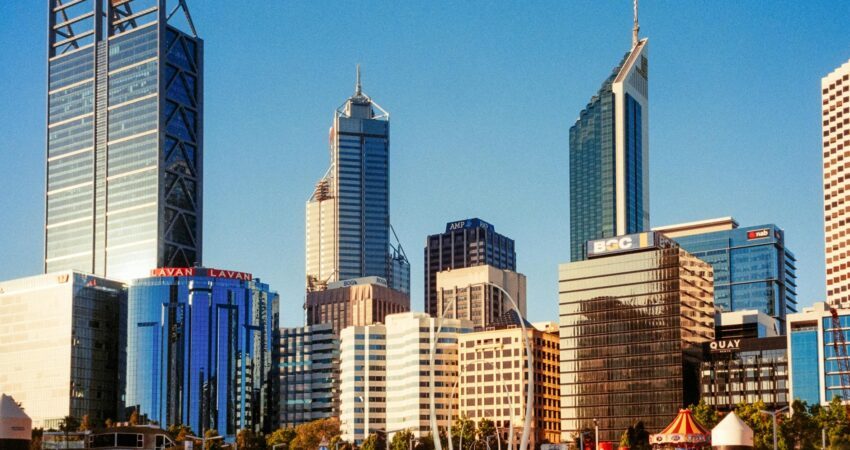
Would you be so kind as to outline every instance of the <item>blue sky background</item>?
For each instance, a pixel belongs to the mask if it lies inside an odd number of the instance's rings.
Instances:
[[[205,265],[252,272],[280,292],[283,325],[301,324],[304,281],[304,202],[328,165],[327,133],[334,109],[353,93],[355,63],[362,63],[364,91],[391,113],[392,220],[412,264],[412,307],[422,310],[423,250],[426,235],[443,230],[447,221],[480,216],[517,242],[518,270],[528,276],[529,317],[533,320],[557,320],[557,268],[568,259],[568,131],[578,114],[631,45],[631,1],[435,2],[323,2],[188,0],[197,27],[205,42]],[[850,58],[850,2],[741,1],[642,1],[641,35],[650,38],[650,183],[653,226],[732,215],[744,226],[773,222],[785,229],[788,245],[798,256],[799,298],[802,306],[824,298],[820,122],[820,78]],[[0,230],[0,280],[36,274],[42,269],[47,1],[5,0],[0,5]]]

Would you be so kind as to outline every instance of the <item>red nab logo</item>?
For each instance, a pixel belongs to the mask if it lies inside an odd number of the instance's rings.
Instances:
[[[747,239],[750,240],[761,239],[766,238],[770,236],[770,230],[766,228],[762,229],[747,231]]]

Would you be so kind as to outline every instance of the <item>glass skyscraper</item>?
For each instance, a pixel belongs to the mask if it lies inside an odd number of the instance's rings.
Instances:
[[[141,415],[164,426],[185,424],[198,434],[213,428],[230,441],[240,429],[248,429],[259,432],[270,432],[277,420],[278,396],[276,392],[277,372],[272,354],[277,352],[278,295],[265,284],[245,273],[205,268],[157,269],[149,277],[134,280],[129,287],[127,322],[127,382],[126,403],[128,408],[136,407]]]
[[[321,290],[330,282],[370,276],[376,276],[387,279],[391,288],[408,293],[410,286],[410,270],[408,260],[399,246],[391,244],[389,175],[390,171],[389,114],[362,92],[358,67],[355,94],[336,110],[329,136],[331,165],[324,176],[316,185],[306,207],[306,267],[308,291]]]
[[[778,322],[780,332],[784,334],[786,314],[797,312],[796,287],[796,257],[785,245],[784,233],[782,229],[772,224],[744,227],[738,227],[738,223],[731,217],[696,222],[660,227],[654,229],[675,240],[690,253],[712,265],[714,272],[714,291],[716,307],[725,312],[751,310],[759,311],[775,318]]]
[[[638,40],[635,35],[633,46],[591,99],[570,130],[569,168],[570,184],[570,261],[578,261],[586,258],[585,243],[590,240],[645,231],[649,228],[648,143],[648,59],[647,39]]]
[[[166,0],[49,0],[48,92],[45,249],[45,272],[73,269],[121,280],[144,276],[150,269],[163,266],[189,267],[201,261],[202,205],[203,105],[202,99],[203,43],[197,36],[184,1],[174,11],[166,10]],[[174,26],[179,19],[188,33]]]

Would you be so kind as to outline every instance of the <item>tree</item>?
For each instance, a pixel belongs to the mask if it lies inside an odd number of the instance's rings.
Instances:
[[[219,439],[211,440],[210,438],[219,436],[219,432],[215,429],[209,429],[204,433],[204,437],[208,440],[206,440],[205,450],[222,450],[223,445],[222,444],[223,439]]]
[[[265,441],[262,435],[257,434],[253,431],[248,429],[242,429],[237,433],[236,440],[236,450],[265,450]]]
[[[411,447],[413,438],[414,438],[413,433],[409,430],[402,430],[394,434],[391,440],[390,445],[391,450],[407,450]]]
[[[846,408],[842,403],[841,398],[836,395],[827,407],[822,407],[818,405],[812,408],[811,412],[818,427],[826,430],[827,438],[830,450],[845,450],[850,449],[850,423]]]
[[[296,435],[295,428],[279,428],[266,437],[266,445],[271,450],[276,445],[281,445],[281,443],[284,450],[289,450],[291,446],[291,442],[295,439]]]
[[[465,415],[457,418],[452,426],[451,433],[453,443],[458,450],[462,450],[475,442],[476,433],[475,424],[472,420],[468,419]]]
[[[329,442],[340,435],[340,423],[338,418],[326,418],[317,420],[300,425],[295,428],[295,437],[290,443],[287,450],[316,450],[319,446],[320,442],[325,439]]]
[[[166,431],[175,443],[179,444],[185,442],[188,436],[195,435],[191,428],[185,425],[181,424],[170,425]]]
[[[430,433],[420,438],[415,444],[414,450],[434,450],[435,446],[433,437]]]
[[[363,442],[360,447],[360,450],[385,450],[386,446],[385,439],[380,435],[376,433],[369,435]]]
[[[113,421],[111,418],[107,418],[104,423],[106,429],[107,428],[112,428],[114,425]]]
[[[721,419],[720,414],[712,407],[706,403],[704,399],[701,399],[697,405],[690,405],[688,408],[691,412],[694,419],[711,431],[718,423]]]
[[[751,404],[742,403],[736,406],[735,413],[754,430],[754,450],[772,450],[773,446],[773,420],[771,416],[760,412],[760,410],[766,410],[766,406],[763,401],[759,400]],[[784,441],[780,443],[781,437],[777,429],[777,440],[779,444],[784,446]],[[777,426],[783,417],[777,416]]]
[[[70,415],[63,418],[60,422],[59,426],[59,430],[64,433],[65,437],[65,444],[66,450],[69,446],[69,434],[78,430],[80,426],[80,421],[76,418]]]
[[[650,437],[650,433],[645,427],[643,421],[638,421],[633,428],[633,438],[631,442],[630,446],[632,450],[651,450],[651,445],[649,441]]]
[[[491,439],[496,435],[496,429],[494,423],[490,420],[485,418],[481,418],[477,425],[477,431],[478,437],[482,442],[482,448],[486,449],[488,440],[489,439],[494,441],[491,445],[495,445],[495,439]]]
[[[85,414],[83,417],[79,427],[79,431],[88,431],[92,429],[93,428],[91,423],[90,422],[89,415]]]
[[[134,426],[139,424],[139,416],[138,409],[134,408],[130,416],[128,421],[131,426]]]
[[[30,440],[29,450],[41,450],[42,444],[43,428],[32,428],[31,433],[31,442]]]
[[[788,449],[809,450],[814,450],[817,448],[816,444],[820,438],[820,433],[817,422],[804,401],[795,400],[792,404],[793,415],[781,423],[778,432]]]

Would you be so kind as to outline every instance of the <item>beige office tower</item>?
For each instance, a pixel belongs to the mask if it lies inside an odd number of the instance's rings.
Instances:
[[[341,429],[343,440],[359,444],[371,434],[389,432],[390,437],[399,430],[410,430],[417,438],[430,434],[430,404],[431,384],[430,357],[431,343],[435,341],[434,372],[434,400],[438,426],[443,429],[450,424],[450,417],[457,417],[458,411],[456,385],[458,378],[458,335],[472,331],[470,321],[451,319],[438,320],[420,311],[386,316],[386,325],[355,326],[344,329],[341,335]]]
[[[345,328],[351,326],[364,326],[384,322],[387,315],[410,311],[410,303],[409,294],[387,287],[387,280],[379,277],[364,277],[355,279],[328,283],[326,290],[307,292],[305,306],[306,324],[310,326],[328,323],[332,325],[334,334],[338,335]]]
[[[822,79],[823,171],[825,235],[826,279],[827,301],[830,305],[838,307],[850,307],[850,231],[850,177],[845,169],[850,162],[850,60]]]
[[[526,315],[526,278],[523,274],[486,265],[469,267],[438,272],[436,285],[437,299],[437,317],[456,318],[470,320],[476,330],[484,330],[512,309],[512,304],[504,295],[500,287],[506,291],[516,302],[523,317]]]
[[[491,330],[459,335],[460,376],[459,389],[460,413],[477,423],[483,418],[492,421],[499,431],[500,439],[508,440],[510,427],[514,428],[514,442],[518,445],[524,424],[526,408],[527,364],[526,348],[522,336],[522,329],[518,323],[506,323]],[[531,448],[537,448],[538,444],[560,442],[559,330],[556,323],[542,323],[533,325],[527,324],[527,335],[531,340],[535,374],[533,417],[529,444]]]

